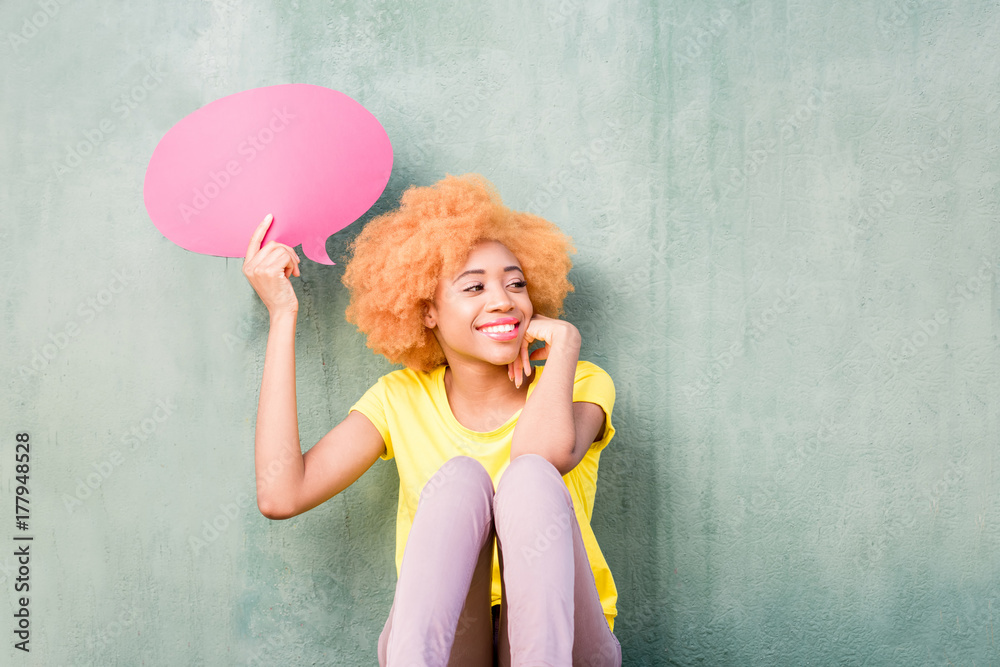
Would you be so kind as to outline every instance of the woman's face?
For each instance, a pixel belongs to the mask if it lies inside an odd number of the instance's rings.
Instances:
[[[424,324],[432,329],[450,365],[461,359],[486,361],[495,365],[506,365],[515,359],[521,346],[526,326],[534,313],[520,264],[517,259],[501,242],[485,240],[473,248],[464,266],[454,276],[442,276],[438,283],[433,304],[428,305]]]

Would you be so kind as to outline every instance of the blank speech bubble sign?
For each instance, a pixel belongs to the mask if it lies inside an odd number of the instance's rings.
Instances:
[[[325,250],[326,239],[362,216],[378,199],[390,178],[393,152],[387,133],[375,117],[360,104],[341,92],[309,84],[286,84],[248,90],[216,100],[183,118],[165,134],[154,150],[145,176],[144,199],[150,218],[163,235],[181,247],[198,253],[227,257],[244,257],[252,233],[268,212],[275,216],[264,242],[274,240],[294,247],[301,244],[304,254],[315,262],[333,264]]]

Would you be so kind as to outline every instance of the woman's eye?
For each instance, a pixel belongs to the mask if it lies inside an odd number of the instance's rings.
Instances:
[[[480,283],[476,283],[468,286],[461,291],[466,292],[476,292],[484,289],[484,285]],[[527,287],[527,282],[523,280],[519,280],[509,284],[508,287],[513,288],[522,289]]]

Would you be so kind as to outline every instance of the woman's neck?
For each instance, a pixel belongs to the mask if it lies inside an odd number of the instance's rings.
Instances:
[[[524,407],[529,384],[527,377],[520,388],[515,387],[506,375],[506,367],[492,367],[500,373],[492,372],[488,369],[476,371],[466,368],[464,372],[456,372],[456,368],[450,365],[445,368],[444,379],[445,390],[452,414],[459,423],[468,429],[479,432],[488,432],[493,431],[509,421],[512,416]]]
[[[529,383],[534,380],[535,374],[524,378],[520,388],[515,387],[514,382],[509,379],[506,366],[495,366],[491,364],[453,364],[449,362],[445,372],[445,386],[450,400],[467,406],[523,402],[526,396]]]

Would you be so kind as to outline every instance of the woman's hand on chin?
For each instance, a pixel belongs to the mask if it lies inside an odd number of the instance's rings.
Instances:
[[[508,376],[519,389],[525,377],[530,375],[532,371],[531,360],[542,360],[547,359],[552,347],[572,344],[579,348],[581,341],[581,336],[578,329],[571,323],[566,321],[535,314],[527,324],[522,339],[521,347],[517,358],[508,365]],[[537,340],[541,340],[545,343],[544,347],[539,348],[529,354],[528,350],[530,345]]]

